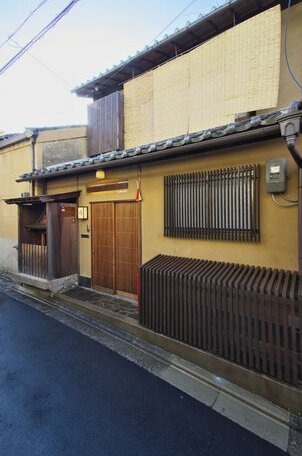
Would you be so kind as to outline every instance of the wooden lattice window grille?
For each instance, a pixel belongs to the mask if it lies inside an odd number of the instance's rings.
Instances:
[[[164,177],[164,236],[184,238],[198,238],[202,239],[256,242],[260,241],[259,189],[260,183],[260,165],[249,165],[236,167],[184,174],[167,176]]]

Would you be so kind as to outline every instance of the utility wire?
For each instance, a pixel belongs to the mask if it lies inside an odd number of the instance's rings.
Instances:
[[[287,204],[281,203],[279,200],[278,202],[274,193],[272,193],[272,199],[274,203],[275,204],[280,207],[287,208],[295,206],[299,205],[298,204],[298,202],[288,202]]]
[[[175,22],[188,8],[194,4],[197,0],[193,0],[189,2],[189,3],[174,19],[157,34],[147,45],[150,46],[163,32],[167,30],[167,28]],[[109,81],[124,68],[128,65],[129,62],[125,62],[125,64],[120,67],[117,71],[106,80],[107,83]]]
[[[9,68],[24,54],[37,42],[52,28],[62,19],[62,17],[66,15],[80,0],[73,0],[49,23],[34,37],[12,58],[3,66],[0,69],[0,75],[2,74]]]
[[[27,52],[28,57],[29,56],[47,70],[56,77],[67,86],[70,87],[71,85],[71,83],[66,80],[57,73],[51,69],[48,65],[45,64],[39,59],[30,52]],[[9,40],[15,44],[13,45],[8,44],[13,47],[21,49],[23,47],[15,40],[13,39]]]
[[[185,11],[195,3],[196,3],[197,0],[192,0],[175,18],[156,35],[150,43],[150,44],[154,41],[165,31],[180,17],[182,16]]]
[[[291,0],[288,0],[288,5],[287,10],[285,23],[284,38],[284,39],[285,59],[288,70],[293,80],[300,89],[301,91],[302,89],[302,84],[297,78],[290,65],[288,57],[287,41],[288,29],[289,17],[291,6]]]
[[[295,203],[295,204],[299,202],[298,200],[294,200],[290,199],[284,195],[283,194],[279,194],[280,197],[284,200],[290,203]]]
[[[10,34],[2,44],[0,44],[0,49],[7,43],[16,35],[29,19],[33,16],[35,12],[39,10],[48,0],[42,0],[33,11],[30,12],[30,13],[25,19],[15,30],[15,31]]]
[[[284,41],[285,55],[286,63],[288,70],[290,73],[294,81],[298,86],[302,91],[302,85],[295,76],[293,72],[289,63],[287,47],[287,37],[289,17],[289,14],[291,6],[291,0],[288,0],[288,5],[286,17],[284,36]],[[153,38],[148,44],[149,45],[154,41],[171,25],[191,6],[198,0],[192,0],[172,21]],[[120,67],[116,72],[107,79],[107,83],[109,81],[124,68],[128,65],[128,62],[124,62],[126,63]]]

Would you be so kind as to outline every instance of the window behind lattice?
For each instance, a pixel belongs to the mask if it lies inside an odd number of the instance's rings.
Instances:
[[[165,236],[188,238],[195,238],[258,242],[260,240],[259,225],[259,178],[260,168],[258,164],[245,166],[170,176],[164,176],[164,206]]]

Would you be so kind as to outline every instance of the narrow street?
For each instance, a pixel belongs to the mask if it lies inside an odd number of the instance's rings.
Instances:
[[[64,455],[174,455],[237,456],[246,455],[277,456],[285,453],[158,378],[105,347],[48,316],[1,293],[0,302],[0,454],[5,456]]]

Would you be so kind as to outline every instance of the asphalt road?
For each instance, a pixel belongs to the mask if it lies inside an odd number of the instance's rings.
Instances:
[[[88,455],[114,456],[135,455],[146,456],[151,455],[258,456],[279,456],[285,453],[156,377],[103,346],[30,307],[0,293],[0,455],[7,456]]]

